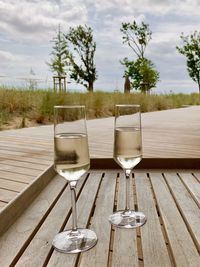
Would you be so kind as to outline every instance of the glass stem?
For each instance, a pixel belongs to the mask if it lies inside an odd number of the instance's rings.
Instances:
[[[77,231],[77,218],[76,203],[76,190],[75,192],[76,186],[76,182],[70,182],[71,195],[72,211],[72,233],[76,233]]]
[[[129,211],[130,209],[130,178],[131,170],[126,169],[125,171],[126,181],[126,202],[125,211]]]

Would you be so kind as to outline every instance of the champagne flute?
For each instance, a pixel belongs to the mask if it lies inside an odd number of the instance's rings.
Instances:
[[[72,209],[72,230],[67,230],[56,235],[52,243],[53,247],[57,250],[64,253],[77,253],[85,251],[93,247],[97,242],[97,236],[92,230],[88,229],[77,228],[76,201],[76,185],[81,176],[89,170],[90,164],[86,124],[85,111],[85,106],[55,106],[54,109],[54,166],[57,173],[66,179],[69,183],[71,193]]]
[[[124,170],[126,179],[126,204],[125,209],[116,212],[109,216],[109,220],[111,224],[117,227],[122,228],[135,228],[143,225],[146,221],[146,217],[143,212],[135,211],[130,209],[130,178],[132,170],[142,159],[142,147],[141,124],[141,120],[140,105],[115,105],[115,117],[114,140],[114,147],[113,156],[115,160],[120,166]]]

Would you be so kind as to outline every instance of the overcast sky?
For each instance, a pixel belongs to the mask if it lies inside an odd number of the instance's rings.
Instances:
[[[182,31],[186,35],[200,29],[200,0],[50,0],[22,0],[18,1],[14,0],[0,0],[0,76],[9,76],[5,79],[0,77],[0,84],[10,82],[14,80],[23,83],[22,78],[28,76],[32,67],[36,75],[43,78],[43,82],[42,86],[46,86],[46,82],[51,80],[52,75],[46,62],[50,60],[50,54],[52,50],[52,43],[50,42],[55,35],[59,24],[60,24],[63,32],[66,32],[70,26],[74,26],[87,24],[93,29],[94,38],[97,44],[95,59],[98,75],[98,79],[95,83],[95,89],[111,91],[118,89],[123,89],[123,77],[124,67],[118,62],[126,56],[130,59],[134,59],[134,55],[129,47],[122,43],[122,36],[120,29],[122,22],[143,21],[149,25],[152,32],[152,38],[146,51],[146,56],[153,61],[160,74],[160,81],[155,92],[179,92],[188,93],[198,91],[197,86],[189,77],[186,69],[185,58],[176,51],[176,45],[181,45],[180,35]],[[69,89],[78,88],[74,83],[69,83]]]

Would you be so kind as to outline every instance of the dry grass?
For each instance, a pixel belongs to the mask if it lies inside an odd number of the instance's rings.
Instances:
[[[108,93],[104,92],[86,93],[57,93],[45,90],[39,90],[35,91],[27,90],[0,88],[0,129],[19,128],[35,125],[52,123],[53,119],[53,106],[56,105],[79,104],[85,105],[87,110],[87,119],[112,116],[113,115],[114,105],[119,103],[124,104],[129,103],[141,105],[142,112],[146,112],[180,107],[184,105],[197,105],[200,103],[198,94],[194,94],[186,95],[182,94],[160,95],[146,95],[138,93],[125,94],[121,93]]]

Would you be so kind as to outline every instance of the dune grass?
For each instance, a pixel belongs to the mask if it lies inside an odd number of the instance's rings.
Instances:
[[[88,119],[112,116],[114,113],[114,104],[140,104],[141,106],[142,112],[154,111],[181,107],[185,105],[199,105],[200,101],[199,94],[181,94],[159,95],[146,95],[138,93],[125,94],[123,93],[111,93],[105,92],[83,93],[71,92],[65,93],[58,93],[48,90],[25,90],[13,88],[0,88],[0,129],[15,128],[25,127],[31,125],[53,123],[53,106],[56,105],[81,104],[86,106],[87,114]],[[13,124],[17,117],[19,119]]]

